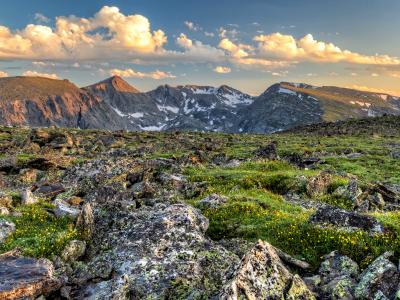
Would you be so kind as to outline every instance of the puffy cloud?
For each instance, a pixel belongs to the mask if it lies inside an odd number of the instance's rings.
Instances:
[[[229,73],[231,72],[231,68],[222,66],[218,66],[214,68],[214,72],[224,74]]]
[[[88,59],[115,58],[122,54],[126,57],[158,53],[163,53],[163,45],[167,42],[167,38],[162,30],[151,31],[150,21],[145,17],[140,15],[123,15],[117,7],[105,6],[91,18],[80,18],[73,16],[56,18],[56,25],[54,29],[48,26],[29,24],[22,30],[11,32],[9,28],[0,25],[0,59],[52,59],[56,60],[63,59]]]
[[[8,77],[8,73],[0,70],[0,78],[3,77]]]
[[[343,50],[334,44],[315,40],[311,33],[298,40],[296,40],[292,35],[284,35],[280,33],[274,33],[269,35],[259,35],[254,37],[254,41],[258,42],[258,49],[261,56],[268,58],[277,58],[292,61],[334,62],[346,62],[356,64],[383,65],[400,65],[400,59],[396,57],[392,57],[387,55],[375,55],[373,56],[360,54],[349,50]]]
[[[200,26],[194,24],[193,22],[189,21],[185,21],[184,24],[189,30],[195,31],[202,30]]]
[[[181,33],[179,37],[176,40],[177,45],[185,49],[185,52],[176,54],[176,58],[180,58],[181,61],[192,62],[216,62],[221,61],[225,59],[225,53],[221,50],[216,48],[209,45],[204,44],[199,41],[193,41],[186,36],[185,34]]]
[[[54,73],[50,74],[46,73],[42,73],[35,71],[28,70],[22,74],[22,76],[35,77],[43,77],[53,79],[59,79],[59,77]]]
[[[179,46],[183,48],[190,49],[193,45],[193,44],[192,40],[188,38],[185,34],[181,33],[179,37],[178,37],[176,41]]]
[[[110,70],[110,74],[112,75],[116,75],[122,77],[131,78],[151,78],[156,80],[169,78],[172,79],[177,77],[168,72],[164,72],[159,70],[152,72],[147,73],[141,72],[136,71],[130,68],[122,70],[123,69],[114,69]]]

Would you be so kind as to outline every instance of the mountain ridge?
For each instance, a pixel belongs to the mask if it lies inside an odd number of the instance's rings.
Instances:
[[[328,121],[342,120],[387,114],[400,115],[400,98],[389,94],[366,92],[345,88],[330,86],[319,87],[301,83],[280,82],[272,85],[257,97],[251,96],[227,85],[217,87],[192,85],[160,85],[156,89],[143,93],[118,76],[113,76],[94,84],[80,88],[67,80],[60,80],[37,77],[9,77],[0,79],[0,123],[6,125],[51,126],[132,130],[173,130],[216,131],[234,133],[267,133],[285,130],[299,126]]]

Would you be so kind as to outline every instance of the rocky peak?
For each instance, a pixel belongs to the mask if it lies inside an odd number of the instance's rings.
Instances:
[[[105,79],[105,80],[95,84],[87,87],[93,91],[100,92],[100,91],[105,92],[110,92],[131,93],[140,93],[140,91],[118,76],[112,76],[112,77]]]

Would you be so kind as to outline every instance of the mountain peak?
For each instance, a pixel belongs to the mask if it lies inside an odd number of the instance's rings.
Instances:
[[[87,88],[93,89],[97,91],[109,91],[111,90],[119,92],[130,93],[140,93],[140,91],[131,85],[119,76],[115,75],[88,87]]]

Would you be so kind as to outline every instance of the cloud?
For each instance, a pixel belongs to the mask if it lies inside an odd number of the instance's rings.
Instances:
[[[35,77],[43,77],[53,79],[59,79],[59,77],[54,73],[50,74],[46,73],[40,73],[36,71],[34,71],[28,70],[23,73],[22,76]]]
[[[196,62],[216,62],[221,61],[225,59],[225,53],[221,50],[216,48],[209,45],[204,44],[199,41],[194,41],[187,37],[185,34],[181,33],[179,37],[176,39],[176,43],[179,47],[186,49],[184,53],[179,54],[181,61]]]
[[[214,72],[224,74],[226,74],[231,72],[231,68],[222,66],[218,66],[214,68]]]
[[[400,59],[396,57],[392,57],[387,55],[365,55],[350,51],[351,50],[343,50],[334,44],[315,40],[311,33],[298,40],[296,40],[292,35],[284,35],[280,33],[274,33],[269,35],[259,35],[254,37],[254,41],[258,42],[258,49],[261,56],[268,58],[281,59],[291,61],[306,61],[332,63],[339,62],[345,62],[355,64],[378,65],[400,65]]]
[[[184,24],[189,30],[196,31],[201,30],[203,29],[199,26],[194,24],[193,22],[189,21],[185,21]]]
[[[349,88],[364,91],[375,93],[383,94],[387,94],[395,96],[400,96],[400,91],[396,91],[383,89],[371,87],[365,86],[355,85],[347,86],[347,88]]]
[[[204,34],[205,36],[209,37],[213,37],[216,35],[212,32],[209,32],[205,31]]]
[[[181,33],[179,37],[178,37],[176,41],[179,46],[186,49],[191,49],[189,48],[193,47],[193,43],[191,39],[188,38],[185,34]]]
[[[130,68],[122,70],[120,69],[114,69],[110,70],[110,74],[112,75],[116,75],[121,77],[132,78],[149,78],[157,80],[170,78],[168,79],[171,79],[176,78],[177,77],[168,72],[165,72],[158,70],[151,72],[147,73],[141,72],[136,71]]]
[[[109,59],[118,57],[122,54],[125,58],[130,57],[163,52],[163,47],[168,39],[162,30],[151,31],[150,21],[145,17],[140,15],[123,15],[117,7],[104,6],[91,18],[80,18],[73,16],[56,18],[56,24],[54,29],[48,26],[29,24],[23,29],[13,32],[5,26],[0,26],[0,59],[44,59],[48,60],[79,59]]]
[[[41,13],[35,13],[34,17],[35,21],[37,21],[39,23],[49,23],[50,21],[50,19]]]
[[[8,77],[8,73],[3,71],[0,71],[0,78],[4,77]]]

